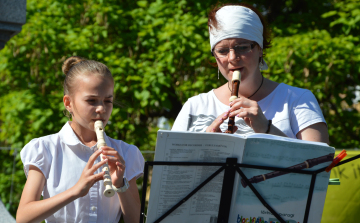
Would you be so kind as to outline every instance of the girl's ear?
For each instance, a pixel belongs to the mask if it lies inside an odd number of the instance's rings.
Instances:
[[[69,113],[72,113],[71,100],[70,96],[68,95],[64,95],[63,100],[64,105],[67,111],[69,111]]]

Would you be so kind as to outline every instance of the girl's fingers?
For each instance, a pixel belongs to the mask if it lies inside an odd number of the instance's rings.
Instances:
[[[120,162],[116,162],[117,167],[118,166],[125,167],[125,164],[124,164]]]
[[[109,159],[105,159],[93,165],[90,169],[91,173],[93,173],[98,169],[104,165],[108,160]]]
[[[107,159],[109,163],[110,162],[118,162],[119,161],[116,157],[110,156],[103,156],[102,155],[103,159]]]
[[[119,155],[117,151],[104,151],[102,156],[103,159],[107,159],[111,162],[115,162],[118,161],[124,164],[125,164],[125,161],[121,155]]]
[[[105,150],[103,151],[108,150],[115,150],[111,147],[107,146],[101,146],[100,149]]]
[[[115,156],[118,159],[123,163],[125,163],[125,161],[121,155],[114,149],[110,147],[100,147],[104,149],[103,150],[102,154],[105,155]]]
[[[116,162],[116,164],[119,168],[120,167],[121,170],[125,170],[126,166],[123,164],[119,162]]]
[[[103,180],[104,178],[104,176],[105,172],[100,172],[102,173],[95,174],[93,175],[94,183],[100,180]]]
[[[122,156],[119,155],[120,162],[124,164],[125,166],[125,161]]]
[[[97,158],[101,153],[102,152],[104,151],[100,148],[101,149],[99,149],[92,154],[89,159],[86,165],[86,168],[89,169],[93,166],[94,163]]]

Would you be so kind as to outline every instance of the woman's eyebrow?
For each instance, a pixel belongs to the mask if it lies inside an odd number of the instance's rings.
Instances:
[[[253,42],[249,41],[243,41],[239,42],[234,42],[233,46],[239,45],[242,44],[250,44]],[[216,46],[215,48],[227,48],[230,46],[228,45],[223,44],[223,45]]]
[[[243,41],[241,42],[235,42],[234,45],[245,44],[250,44],[253,42],[249,41]]]

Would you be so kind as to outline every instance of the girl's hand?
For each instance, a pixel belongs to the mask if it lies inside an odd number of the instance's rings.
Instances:
[[[104,146],[103,147],[99,148],[103,150],[102,154],[102,158],[108,160],[108,164],[110,169],[110,174],[112,182],[113,185],[118,188],[122,187],[124,185],[123,178],[125,170],[125,162],[123,158],[117,151],[110,147]]]
[[[230,103],[230,107],[231,107],[229,116],[236,116],[240,118],[243,118],[247,125],[251,127],[254,131],[256,133],[264,133],[267,131],[268,127],[268,121],[257,102],[243,97],[242,97],[234,100],[234,101]]]
[[[228,111],[223,113],[215,119],[211,125],[207,127],[206,132],[218,132],[222,133],[221,128],[220,130],[220,126],[225,120],[229,118],[230,110]],[[234,126],[234,132],[238,129],[236,128],[238,127]]]
[[[99,168],[106,163],[107,160],[104,160],[94,165],[94,163],[98,156],[101,154],[102,150],[101,149],[96,151],[90,157],[88,162],[83,170],[83,171],[80,178],[73,188],[75,191],[75,196],[80,197],[82,197],[86,195],[89,191],[92,186],[98,181],[103,179],[104,173],[105,172],[97,173],[99,174],[94,174],[95,171]]]

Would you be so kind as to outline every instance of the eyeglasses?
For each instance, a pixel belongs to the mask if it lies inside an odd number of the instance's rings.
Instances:
[[[235,47],[229,48],[221,48],[223,47],[215,48],[213,51],[213,55],[217,58],[222,58],[227,57],[230,51],[230,49],[233,49],[235,53],[236,56],[240,56],[245,54],[249,52],[255,47],[256,43],[257,42],[251,42],[247,43],[243,43],[233,46]]]

